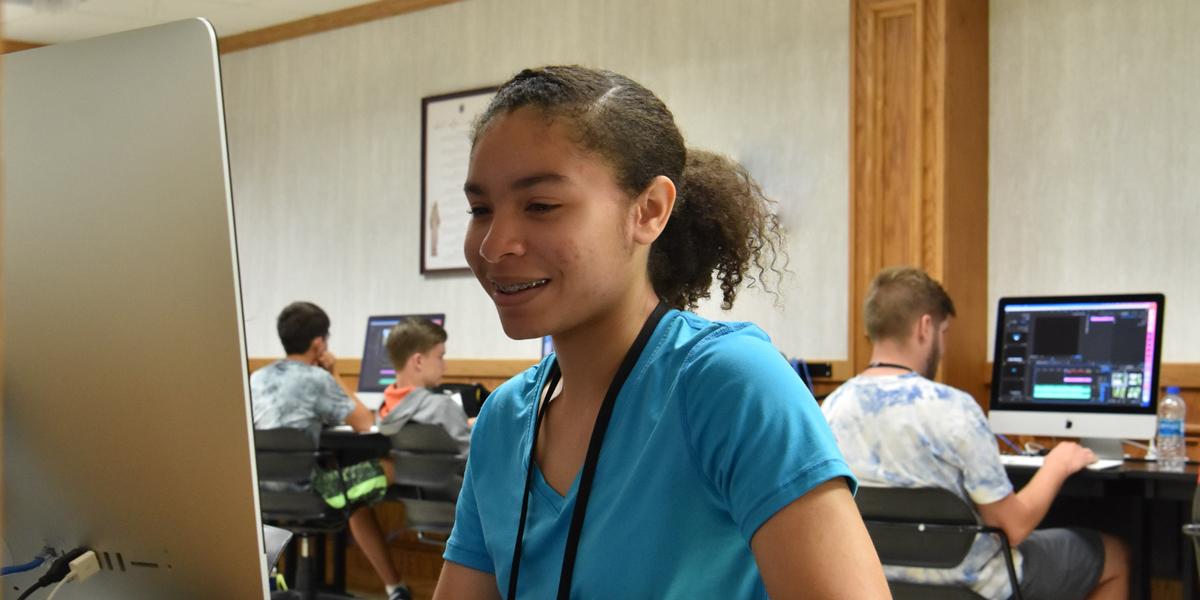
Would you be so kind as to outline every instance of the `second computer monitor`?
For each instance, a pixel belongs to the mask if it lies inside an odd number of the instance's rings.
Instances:
[[[445,324],[445,314],[414,314],[407,315],[373,316],[368,318],[364,347],[357,390],[359,399],[371,410],[376,410],[383,400],[382,393],[391,384],[395,382],[396,372],[388,355],[386,346],[387,338],[392,328],[402,320],[408,318],[424,318],[441,326]]]
[[[998,310],[990,411],[990,425],[998,433],[1116,439],[1125,438],[1151,438],[1154,434],[1165,296],[1158,294],[1011,298],[1001,299]]]

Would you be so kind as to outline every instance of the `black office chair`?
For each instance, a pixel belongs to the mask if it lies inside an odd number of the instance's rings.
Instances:
[[[410,422],[389,437],[391,443],[396,487],[387,498],[402,502],[405,506],[407,529],[416,531],[418,540],[425,543],[443,546],[454,522],[456,501],[462,486],[466,459],[457,441],[450,437],[442,427]],[[428,534],[437,534],[436,539]]]
[[[978,534],[994,535],[999,539],[1015,600],[1021,600],[1019,585],[1007,536],[1001,529],[984,525],[971,504],[949,491],[941,488],[892,488],[860,486],[855,499],[881,561],[884,565],[939,569],[953,568],[961,564],[969,552]],[[895,600],[983,600],[980,596],[964,585],[950,586],[888,581]]]
[[[319,553],[314,551],[317,537],[344,530],[348,515],[345,511],[331,508],[309,485],[314,469],[319,465],[329,468],[337,465],[331,452],[322,452],[307,431],[290,428],[255,430],[256,461],[260,488],[260,504],[264,522],[293,532],[300,543],[291,591],[272,593],[272,600],[346,600],[354,597],[334,592],[318,590],[318,575],[322,573]]]

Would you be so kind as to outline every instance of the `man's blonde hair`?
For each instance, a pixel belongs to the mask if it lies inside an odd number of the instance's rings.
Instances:
[[[439,344],[444,343],[447,339],[446,331],[439,325],[427,319],[416,317],[409,317],[402,320],[391,329],[386,342],[386,346],[390,360],[397,371],[402,370],[410,357],[416,354],[428,352]]]
[[[867,334],[873,342],[886,339],[901,340],[906,338],[915,320],[926,314],[931,315],[937,323],[956,315],[953,302],[943,287],[922,270],[911,267],[889,267],[880,272],[871,283],[864,305],[864,317]]]

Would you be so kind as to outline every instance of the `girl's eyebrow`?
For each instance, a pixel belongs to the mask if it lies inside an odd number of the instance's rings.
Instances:
[[[566,182],[569,179],[564,175],[554,172],[547,172],[543,173],[538,173],[518,179],[511,184],[510,189],[516,191],[527,189],[541,184]],[[464,192],[469,195],[485,195],[483,186],[475,182],[467,181],[464,185]]]
[[[565,182],[568,178],[564,175],[553,172],[545,172],[536,174],[518,179],[509,187],[513,190],[520,190],[529,188],[544,183],[558,183]]]

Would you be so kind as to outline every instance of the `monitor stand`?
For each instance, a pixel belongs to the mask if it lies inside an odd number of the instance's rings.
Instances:
[[[1124,453],[1121,439],[1109,438],[1085,438],[1080,438],[1080,444],[1085,447],[1092,450],[1098,459],[1103,459],[1124,460]]]

